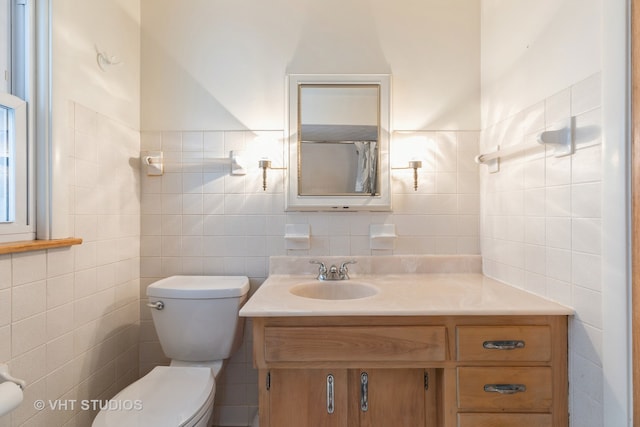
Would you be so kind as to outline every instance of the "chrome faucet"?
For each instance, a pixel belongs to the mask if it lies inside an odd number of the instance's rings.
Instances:
[[[348,280],[349,278],[347,265],[357,263],[357,261],[353,260],[343,262],[339,268],[335,265],[331,265],[328,269],[324,263],[316,260],[310,260],[309,262],[312,264],[319,264],[319,270],[317,279],[322,281],[337,280]]]

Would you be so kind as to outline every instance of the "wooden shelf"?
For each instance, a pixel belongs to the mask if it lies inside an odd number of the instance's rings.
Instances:
[[[70,238],[47,240],[35,240],[0,243],[0,255],[13,253],[17,253],[41,250],[78,245],[82,243],[82,239],[71,237]]]

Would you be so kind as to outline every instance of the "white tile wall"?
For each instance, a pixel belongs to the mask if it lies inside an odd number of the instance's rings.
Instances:
[[[481,232],[485,274],[543,296],[548,297],[575,308],[576,314],[570,325],[570,372],[571,426],[604,426],[602,407],[602,349],[601,210],[601,198],[600,77],[599,73],[519,113],[489,127],[481,135],[481,148],[488,151],[497,144],[514,144],[535,138],[537,133],[570,116],[576,116],[576,154],[556,159],[542,147],[502,160],[500,173],[491,174],[481,167],[482,197]]]
[[[9,364],[12,374],[27,381],[25,400],[17,410],[0,418],[0,427],[35,426],[89,426],[94,413],[80,410],[80,399],[108,399],[138,377],[139,277],[140,196],[137,163],[129,161],[139,156],[139,133],[79,105],[70,103],[71,115],[67,131],[71,141],[68,180],[75,204],[70,207],[72,234],[85,240],[81,246],[0,256],[0,362]],[[55,410],[50,407],[38,412],[32,403],[38,399],[49,401],[78,401],[74,410]]]
[[[285,150],[282,132],[142,132],[141,140],[142,151],[162,150],[166,161],[164,176],[142,176],[141,214],[141,301],[145,301],[146,287],[155,280],[174,274],[248,275],[255,289],[267,276],[269,255],[312,255],[479,254],[479,192],[478,169],[473,160],[478,153],[479,132],[405,132],[393,134],[391,166],[402,167],[411,159],[423,160],[423,168],[419,170],[419,189],[413,191],[413,170],[393,169],[393,211],[386,213],[352,212],[348,213],[284,212],[284,177],[281,170],[268,170],[268,190],[262,191],[262,172],[257,166],[260,157],[270,157],[275,168],[283,165]],[[215,424],[222,426],[248,425],[257,405],[256,373],[252,368],[250,326],[241,350],[233,357],[216,394]],[[140,371],[142,375],[156,365],[168,362],[162,353],[147,308],[142,308],[141,315]],[[226,165],[184,163],[185,159],[193,160],[214,157],[228,157],[231,150],[242,150],[247,161],[248,173],[244,176],[230,176]],[[394,250],[370,250],[369,225],[383,223],[395,224],[398,237]],[[284,243],[285,224],[308,223],[311,229],[311,245],[309,250],[286,250]]]

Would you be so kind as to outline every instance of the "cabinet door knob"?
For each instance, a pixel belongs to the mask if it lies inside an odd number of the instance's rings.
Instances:
[[[485,384],[484,387],[484,391],[489,393],[510,394],[514,394],[526,391],[526,386],[522,384]]]
[[[525,347],[525,342],[521,340],[500,340],[496,341],[483,341],[483,348],[487,349],[508,350],[519,349]]]
[[[326,389],[327,393],[326,397],[327,403],[327,414],[333,414],[335,409],[334,402],[334,377],[332,374],[328,374],[326,382]]]
[[[361,409],[364,413],[368,411],[368,375],[366,372],[362,372],[361,375],[361,396],[360,405]]]

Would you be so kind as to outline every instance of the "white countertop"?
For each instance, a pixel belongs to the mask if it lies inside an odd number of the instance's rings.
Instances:
[[[568,307],[502,283],[478,273],[450,273],[406,274],[398,274],[352,275],[350,281],[331,281],[318,283],[332,284],[365,283],[375,286],[379,292],[375,295],[359,299],[341,300],[327,300],[302,297],[291,294],[289,290],[297,284],[315,282],[315,275],[303,274],[292,275],[284,274],[271,274],[240,311],[240,316],[247,317],[333,316],[376,316],[453,315],[571,315],[575,312]]]

